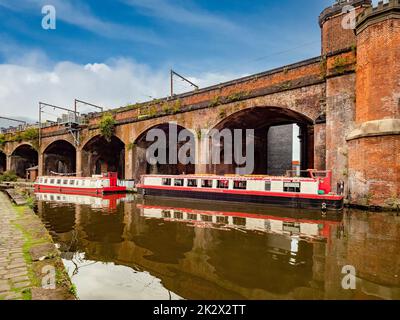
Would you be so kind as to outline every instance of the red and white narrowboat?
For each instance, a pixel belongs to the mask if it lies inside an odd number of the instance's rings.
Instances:
[[[330,210],[342,210],[344,199],[341,195],[336,194],[331,191],[331,183],[332,171],[325,171],[307,170],[309,177],[305,178],[301,177],[244,176],[219,176],[197,175],[183,175],[179,176],[165,175],[146,175],[142,176],[141,181],[137,186],[139,192],[146,196],[177,197],[191,198],[195,199],[204,200],[238,202],[242,202],[283,206],[298,208]]]
[[[86,177],[53,176],[44,176],[38,177],[34,185],[35,189],[35,192],[41,192],[71,194],[95,195],[126,192],[126,186],[118,186],[118,178],[117,173],[107,173],[98,176]]]

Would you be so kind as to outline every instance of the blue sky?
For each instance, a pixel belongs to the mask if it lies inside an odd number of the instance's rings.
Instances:
[[[111,57],[128,57],[157,68],[169,65],[196,73],[206,68],[234,69],[246,72],[258,71],[277,65],[299,60],[319,54],[320,31],[317,22],[317,15],[333,0],[309,0],[305,1],[283,0],[279,1],[253,0],[205,0],[201,1],[185,0],[131,0],[81,1],[77,0],[59,1],[22,0],[17,2],[0,0],[0,25],[1,35],[9,42],[26,48],[43,50],[52,61],[67,60],[82,63],[102,62]],[[57,11],[57,29],[53,31],[45,31],[40,27],[42,16],[41,12],[42,4],[53,4]],[[278,55],[272,54],[299,47],[297,50]],[[265,59],[255,60],[265,56],[271,56]]]
[[[320,55],[320,31],[317,21],[318,14],[334,0],[280,1],[256,0],[111,0],[100,1],[62,0],[0,0],[0,68],[7,77],[8,82],[0,82],[0,104],[11,106],[2,111],[7,115],[16,116],[24,109],[29,117],[35,114],[38,99],[65,105],[77,96],[111,107],[162,96],[168,93],[168,69],[172,68],[198,82],[202,87]],[[53,4],[57,12],[57,30],[41,29],[42,5]],[[189,91],[188,87],[178,86],[179,91]]]

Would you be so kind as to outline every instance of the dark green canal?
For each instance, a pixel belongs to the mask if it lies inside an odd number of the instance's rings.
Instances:
[[[216,203],[136,198],[132,196],[104,199],[78,196],[40,195],[38,202],[37,211],[59,246],[66,267],[81,299],[331,299],[400,299],[400,217],[394,213],[371,213],[349,210],[339,214],[330,212],[325,216],[318,212],[244,205],[239,206]],[[353,266],[355,271],[354,288],[344,289],[343,284],[346,274],[342,273],[344,266]]]

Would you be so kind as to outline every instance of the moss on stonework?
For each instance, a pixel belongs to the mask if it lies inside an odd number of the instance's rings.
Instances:
[[[24,242],[22,249],[24,259],[27,265],[28,275],[31,284],[31,288],[42,288],[42,271],[44,266],[53,266],[56,271],[56,287],[64,290],[66,299],[70,299],[71,295],[76,298],[76,289],[74,289],[63,264],[58,254],[50,254],[42,261],[33,261],[31,254],[31,249],[41,245],[50,244],[54,245],[53,240],[45,228],[40,220],[28,206],[20,206],[12,205],[18,217],[12,222],[16,229],[20,230],[23,236]],[[21,295],[23,300],[32,300],[32,294],[30,289],[23,288],[19,289],[15,288],[11,291]],[[47,292],[51,297],[51,289]]]
[[[223,109],[219,111],[219,119],[224,119],[227,115],[227,111],[224,109]]]
[[[349,63],[349,59],[344,57],[336,57],[334,63],[333,62],[333,67],[336,73],[341,74],[342,74],[346,71],[346,67]]]
[[[215,107],[221,104],[222,104],[222,97],[220,96],[215,96],[211,101],[209,106],[211,107]]]
[[[324,56],[321,61],[320,64],[320,75],[321,79],[325,79],[327,74],[327,60],[325,56]]]

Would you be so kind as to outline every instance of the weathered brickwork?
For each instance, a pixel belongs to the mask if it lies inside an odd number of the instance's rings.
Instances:
[[[326,99],[326,112],[327,116],[326,129],[326,166],[333,171],[333,184],[335,185],[340,181],[344,181],[348,186],[348,147],[346,141],[346,136],[351,132],[353,128],[355,108],[355,98],[354,94],[355,78],[354,74],[345,75],[330,78],[327,80]]]
[[[379,205],[391,199],[397,198],[400,193],[400,136],[382,136],[380,137],[371,137],[354,140],[349,143],[349,171],[350,181],[349,181],[352,200],[362,205]]]
[[[356,134],[350,135],[348,143],[349,149],[349,181],[353,202],[374,205],[380,205],[388,201],[395,205],[400,197],[400,138],[399,134],[400,128],[398,122],[400,117],[400,1],[394,0],[387,4],[380,3],[376,9],[368,8],[364,14],[359,16],[356,30],[357,36],[356,109],[355,125],[357,130]]]
[[[169,122],[174,122],[180,127],[193,130],[196,141],[196,155],[202,152],[198,139],[199,129],[228,128],[254,129],[268,131],[269,127],[297,122],[301,129],[301,167],[333,170],[333,188],[339,180],[345,182],[345,195],[351,203],[363,205],[387,205],[389,199],[400,204],[399,180],[400,162],[400,0],[392,0],[373,9],[370,0],[339,1],[322,12],[319,18],[322,42],[322,55],[305,61],[176,96],[112,110],[116,123],[114,134],[121,148],[116,151],[121,159],[119,165],[123,167],[122,174],[128,179],[137,179],[141,173],[146,172],[145,151],[137,143],[149,129],[164,126]],[[54,143],[63,140],[76,148],[76,156],[69,163],[76,163],[76,173],[85,175],[94,171],[94,165],[105,169],[104,162],[97,163],[99,146],[92,150],[88,149],[100,135],[99,124],[102,114],[94,114],[88,118],[87,124],[81,126],[79,145],[74,146],[73,136],[57,125],[42,130],[42,141],[38,154],[39,173],[46,172],[46,159],[54,159]],[[3,148],[7,169],[12,168],[13,155],[21,143],[9,142]],[[357,15],[355,30],[342,28],[350,14],[342,8],[352,4]],[[218,169],[196,164],[196,173],[225,172],[226,168]],[[267,148],[260,147],[258,152],[263,153]],[[261,163],[257,168],[265,167],[265,163]]]
[[[322,50],[322,54],[324,55],[357,45],[356,44],[356,37],[352,28],[346,29],[343,28],[343,24],[347,24],[351,20],[343,20],[343,13],[347,13],[346,6],[354,6],[356,15],[362,12],[365,8],[367,6],[371,4],[371,0],[351,0],[344,4],[336,4],[324,10],[319,17],[319,21],[321,28]]]

